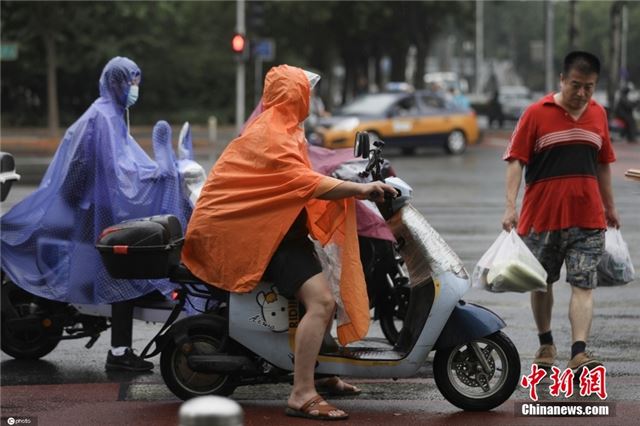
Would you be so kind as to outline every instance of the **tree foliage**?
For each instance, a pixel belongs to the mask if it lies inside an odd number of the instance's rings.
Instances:
[[[2,121],[10,125],[45,125],[47,115],[47,61],[46,40],[55,40],[58,103],[61,111],[61,125],[67,126],[98,96],[98,77],[105,63],[113,56],[127,56],[137,62],[143,73],[140,99],[133,112],[137,123],[151,123],[158,119],[204,122],[209,115],[216,115],[220,122],[230,122],[234,116],[236,59],[230,50],[230,39],[235,30],[236,1],[119,1],[77,2],[43,1],[39,2],[1,1],[2,42],[19,42],[19,60],[2,62]],[[433,53],[434,41],[446,34],[458,34],[458,40],[474,40],[475,1],[332,1],[270,1],[247,3],[248,14],[261,14],[261,20],[249,15],[247,33],[249,39],[272,38],[276,45],[276,58],[262,68],[263,75],[272,64],[288,63],[317,70],[324,76],[323,88],[340,79],[344,100],[361,89],[362,80],[369,76],[369,63],[379,65],[383,56],[391,59],[391,80],[404,80],[408,47],[415,46],[418,59],[413,84],[421,88],[425,57]],[[510,59],[526,82],[535,88],[542,84],[543,64],[531,60],[530,40],[544,40],[543,1],[516,2],[485,1],[485,58]],[[577,3],[581,28],[578,34],[579,46],[601,55],[606,66],[608,50],[609,2],[581,2]],[[560,61],[566,45],[567,2],[556,2],[556,64]],[[252,106],[254,97],[254,61],[252,57],[247,64],[247,105]],[[640,7],[632,2],[629,6],[629,22],[637,22],[640,17]],[[629,55],[630,75],[640,72],[638,55]],[[629,35],[629,47],[640,42],[638,30]],[[375,82],[381,86],[380,66],[375,66]],[[339,64],[345,73],[339,77],[334,71]]]

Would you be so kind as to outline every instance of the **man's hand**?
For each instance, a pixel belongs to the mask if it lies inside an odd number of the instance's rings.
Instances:
[[[621,225],[620,220],[617,212],[615,208],[611,208],[613,209],[605,209],[605,216],[607,224],[607,226],[618,229],[622,226]]]
[[[517,226],[518,218],[516,207],[517,196],[521,182],[523,169],[523,163],[515,158],[509,161],[506,171],[506,183],[505,187],[506,191],[506,197],[505,212],[502,221],[502,226],[504,230],[509,231]]]
[[[367,199],[373,201],[383,201],[385,192],[391,194],[393,198],[397,197],[398,193],[392,186],[382,182],[378,181],[374,181],[369,183],[361,184],[361,193],[355,196],[358,199],[364,200]]]
[[[517,227],[518,217],[517,210],[513,207],[508,206],[505,211],[502,221],[502,226],[504,230],[508,232],[512,229]]]
[[[598,167],[598,182],[602,201],[604,208],[606,222],[609,227],[613,227],[617,229],[621,226],[620,221],[614,202],[613,197],[611,171],[610,163],[601,163]]]

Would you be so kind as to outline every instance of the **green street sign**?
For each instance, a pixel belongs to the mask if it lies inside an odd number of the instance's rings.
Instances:
[[[18,43],[6,43],[2,42],[0,45],[0,60],[5,61],[10,61],[18,59]]]

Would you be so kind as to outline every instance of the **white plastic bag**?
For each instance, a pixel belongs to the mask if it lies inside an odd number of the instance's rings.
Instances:
[[[518,235],[514,229],[509,232],[503,231],[479,261],[474,270],[471,278],[473,287],[485,289],[492,292],[502,292],[509,291],[516,292],[539,291],[546,291],[547,285],[547,272]]]
[[[628,247],[623,239],[619,229],[612,228],[608,228],[605,234],[605,251],[598,266],[598,286],[617,286],[626,284],[634,279],[635,273]]]

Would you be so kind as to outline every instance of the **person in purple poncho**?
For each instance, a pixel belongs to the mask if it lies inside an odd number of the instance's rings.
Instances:
[[[131,348],[132,338],[133,299],[157,290],[167,295],[174,287],[166,280],[116,280],[109,276],[94,245],[104,228],[124,220],[160,214],[173,214],[186,226],[192,207],[182,192],[174,153],[171,147],[171,130],[167,122],[160,122],[154,127],[153,142],[155,161],[148,156],[129,133],[129,108],[137,101],[141,79],[141,69],[129,58],[115,57],[106,64],[99,81],[100,96],[66,132],[38,189],[16,205],[1,218],[2,269],[13,282],[26,291],[41,297],[64,302],[88,304],[112,303],[112,347],[107,357],[106,368],[134,371],[145,371],[153,368],[153,364],[138,357]]]

